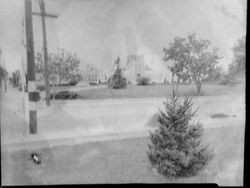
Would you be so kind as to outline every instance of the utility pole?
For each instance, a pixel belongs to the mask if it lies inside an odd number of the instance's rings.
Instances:
[[[44,65],[45,71],[44,75],[45,79],[46,95],[46,105],[49,106],[50,106],[50,90],[49,75],[48,60],[47,43],[46,28],[45,17],[56,18],[57,18],[57,16],[52,14],[46,14],[45,5],[43,0],[40,0],[39,3],[39,5],[41,13],[39,13],[33,12],[32,14],[37,16],[41,16],[42,22],[43,40],[43,45],[44,61]]]
[[[22,51],[21,64],[21,68],[22,86],[22,92],[23,104],[23,108],[25,116],[25,122],[29,122],[29,117],[28,102],[29,98],[28,100],[27,79],[27,53],[26,55],[27,46],[25,44],[25,21],[24,14],[22,18],[21,28],[22,32],[21,45],[23,46]],[[24,131],[25,133],[27,132],[25,131]]]
[[[5,65],[5,59],[3,59],[3,63],[4,73],[4,80],[5,92],[7,92],[7,73]]]
[[[32,12],[32,1],[30,0],[24,0],[25,6],[25,20],[26,36],[27,66],[27,73],[28,85],[29,105],[29,128],[30,134],[37,134],[37,120],[36,101],[36,94],[37,96],[35,81],[35,69],[34,54],[34,50],[33,31]]]
[[[2,60],[2,50],[0,46],[0,68],[3,68],[3,66],[2,63],[3,65]],[[2,77],[0,75],[0,89],[2,89]]]

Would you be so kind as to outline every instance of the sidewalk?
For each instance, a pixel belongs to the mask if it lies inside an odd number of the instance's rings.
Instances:
[[[73,144],[84,142],[98,141],[105,140],[147,136],[149,131],[153,129],[152,123],[154,115],[158,113],[158,108],[163,108],[162,102],[167,99],[161,98],[137,99],[119,99],[97,100],[83,100],[61,101],[52,101],[50,108],[46,107],[44,101],[40,101],[37,108],[38,120],[38,135],[28,135],[28,126],[24,119],[24,114],[22,110],[21,93],[13,88],[6,94],[1,95],[3,101],[1,104],[1,141],[3,148],[10,149],[18,149],[34,147],[34,148],[58,145]],[[218,97],[197,97],[193,98],[194,108],[199,106],[199,110],[194,120],[202,123],[205,128],[217,128],[225,126],[240,126],[245,124],[245,106],[243,96],[222,96]],[[223,113],[230,117],[225,118],[211,118],[211,114]]]

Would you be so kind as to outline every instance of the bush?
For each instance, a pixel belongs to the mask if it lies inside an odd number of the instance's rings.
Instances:
[[[137,81],[137,85],[149,85],[150,79],[151,78],[145,77],[139,77],[138,79],[137,77],[136,83]]]
[[[232,76],[227,75],[223,77],[220,82],[221,85],[231,85],[231,86],[235,85],[236,81],[235,83],[235,78]]]
[[[45,91],[46,88],[45,85],[37,85],[37,89],[41,91]]]
[[[195,124],[188,123],[195,114],[191,108],[192,104],[192,100],[188,97],[185,98],[182,103],[176,95],[176,91],[173,90],[173,94],[171,100],[164,103],[165,111],[161,111],[158,117],[159,127],[156,128],[155,132],[150,132],[150,138],[151,142],[148,146],[149,150],[147,153],[150,161],[152,165],[156,168],[159,173],[164,175],[168,177],[183,177],[195,175],[207,165],[209,161],[213,158],[213,153],[209,150],[208,145],[201,145],[201,138],[203,130],[202,126],[199,122]]]
[[[92,86],[93,85],[94,86],[99,84],[96,82],[90,82],[88,83]]]
[[[69,86],[73,86],[77,85],[78,81],[77,80],[73,80],[68,83]]]
[[[59,86],[73,86],[77,85],[78,81],[76,80],[71,80],[71,81],[67,83],[63,83],[57,85]]]
[[[41,91],[45,91],[46,88],[45,85],[38,85],[36,86],[37,90]],[[22,85],[19,85],[18,88],[19,91],[22,91]],[[27,92],[27,85],[25,85],[25,92]]]
[[[75,99],[79,98],[79,95],[77,93],[68,91],[61,91],[55,94],[55,99]],[[51,93],[50,98],[53,99],[53,94],[52,95]]]
[[[113,75],[109,78],[108,83],[108,87],[114,89],[119,89],[126,88],[127,84],[127,80],[126,79],[123,75],[122,70],[120,67],[120,59],[119,56],[115,62],[115,64],[117,67]]]
[[[116,78],[113,76],[109,79],[108,83],[108,87],[114,89],[119,89],[126,88],[127,84],[126,82],[126,78],[122,77],[118,78]]]
[[[109,78],[108,83],[108,87],[114,89],[119,89],[126,88],[127,84],[126,78],[122,76],[122,74],[121,69],[117,69],[113,75]]]
[[[24,88],[25,92],[28,92],[28,88],[26,84]],[[22,85],[19,85],[18,88],[19,91],[22,91]]]
[[[132,83],[130,80],[126,83],[129,85],[133,84]]]

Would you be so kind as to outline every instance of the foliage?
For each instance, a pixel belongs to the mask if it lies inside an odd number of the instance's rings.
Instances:
[[[219,83],[222,85],[226,85],[233,86],[237,83],[236,82],[233,76],[231,75],[227,75],[229,74],[225,75],[224,75],[220,81]]]
[[[19,84],[18,89],[20,91],[22,91],[22,86],[23,85]],[[26,84],[24,87],[25,92],[28,92],[28,88]]]
[[[49,63],[49,77],[51,82],[57,84],[57,85],[61,83],[61,81],[70,81],[74,80],[75,81],[79,81],[81,76],[79,74],[79,67],[80,63],[79,59],[75,53],[74,55],[69,52],[65,52],[65,50],[64,49],[60,49],[57,54],[50,53],[48,58],[49,60],[48,65]],[[41,73],[44,75],[44,61],[42,53],[37,53],[36,58],[36,72]]]
[[[62,83],[57,86],[73,86],[77,85],[78,81],[74,80],[72,80],[67,83]]]
[[[243,78],[241,77],[245,75],[246,68],[245,67],[246,62],[245,56],[246,51],[245,49],[246,45],[245,36],[244,36],[239,39],[232,49],[234,54],[234,56],[233,60],[229,66],[228,73],[228,74],[224,76],[221,80],[220,84],[225,85],[230,85],[232,86],[238,83],[238,78]]]
[[[0,87],[2,87],[2,80],[6,78],[8,75],[8,73],[6,69],[1,66],[0,67]]]
[[[229,66],[229,74],[230,76],[234,76],[239,74],[244,75],[245,71],[245,44],[246,46],[245,36],[241,37],[243,38],[238,39],[237,43],[236,43],[232,49],[234,54],[234,57],[232,62]]]
[[[57,93],[56,92],[55,96],[51,95],[50,98],[53,99],[51,98],[55,97],[55,99],[75,99],[79,98],[79,95],[77,93],[68,91],[61,91]]]
[[[12,72],[12,76],[11,79],[10,79],[13,86],[14,87],[18,87],[20,84],[20,79],[21,77],[20,70],[14,70],[16,71]]]
[[[0,79],[3,79],[7,74],[8,76],[8,74],[7,70],[0,66]]]
[[[37,85],[37,89],[41,91],[45,91],[46,88],[45,85]]]
[[[108,87],[113,89],[117,89],[126,88],[127,84],[126,78],[123,76],[122,69],[120,67],[120,59],[119,56],[115,62],[115,64],[117,67],[113,75],[109,78],[108,83]]]
[[[173,65],[169,67],[169,68],[172,73],[173,77],[176,75],[178,79],[178,84],[181,80],[184,81],[195,82],[197,89],[197,94],[200,94],[201,90],[202,80],[208,77],[213,71],[220,58],[217,54],[218,49],[214,48],[210,49],[211,42],[208,40],[196,39],[195,33],[187,37],[187,39],[178,37],[175,38],[173,43],[170,43],[169,47],[163,49],[164,55],[164,61],[169,61],[169,60],[173,61]]]
[[[191,98],[187,97],[181,102],[179,98],[176,94],[176,90],[173,89],[172,98],[168,101],[164,102],[165,111],[160,111],[158,119],[159,125],[154,132],[150,132],[150,137],[151,143],[147,146],[149,146],[148,156],[151,163],[156,168],[159,173],[164,175],[168,177],[182,177],[195,175],[206,166],[213,157],[213,153],[208,147],[208,145],[203,145],[201,141],[201,137],[203,133],[202,123],[190,124],[190,121],[195,114],[192,110],[192,102]]]
[[[137,77],[136,83],[137,81],[137,85],[149,85],[150,81],[150,78],[148,77],[139,77],[138,79]]]
[[[59,86],[60,85],[62,81],[77,82],[77,83],[81,80],[81,76],[79,73],[79,67],[80,63],[79,59],[75,53],[74,55],[69,52],[65,52],[65,50],[60,48],[57,54],[52,53],[48,55],[48,68],[49,80],[52,85],[53,85],[54,89],[54,94],[55,92],[55,86]],[[44,66],[44,59],[42,53],[37,53],[36,58],[36,73],[40,73],[44,76],[45,71]]]
[[[220,81],[224,78],[225,74],[225,73],[221,67],[217,66],[216,66],[212,72],[204,79],[201,81],[207,82],[211,82]]]

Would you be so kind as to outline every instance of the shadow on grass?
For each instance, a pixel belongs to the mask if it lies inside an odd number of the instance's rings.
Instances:
[[[231,117],[229,115],[222,113],[219,113],[211,115],[211,118],[226,118]]]

